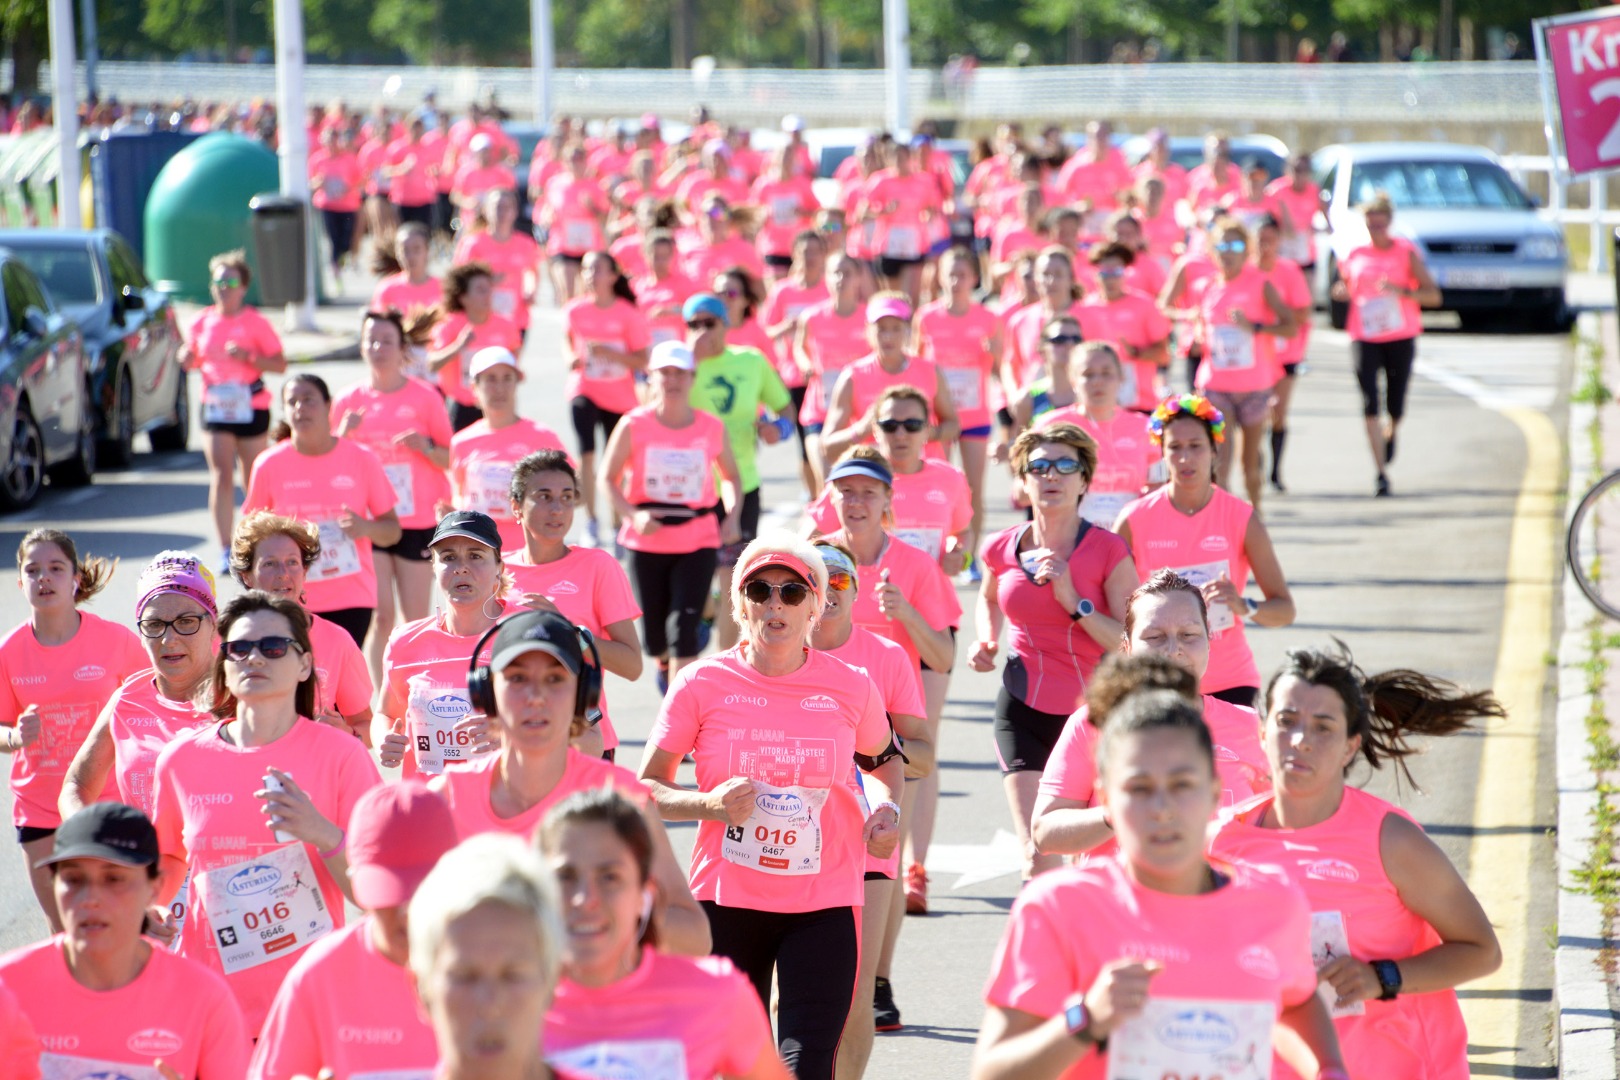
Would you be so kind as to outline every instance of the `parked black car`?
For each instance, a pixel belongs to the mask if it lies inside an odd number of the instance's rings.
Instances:
[[[79,327],[84,337],[100,463],[118,469],[131,464],[135,434],[148,431],[154,451],[185,449],[189,427],[187,384],[178,356],[182,341],[169,296],[151,286],[137,255],[123,237],[109,229],[86,230],[0,230],[0,246],[8,248],[38,276],[53,300]]]

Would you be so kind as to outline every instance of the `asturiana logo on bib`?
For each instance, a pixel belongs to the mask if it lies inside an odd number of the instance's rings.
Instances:
[[[564,580],[553,583],[548,591],[555,595],[577,595],[579,591],[578,585],[570,581]]]
[[[458,720],[465,716],[470,708],[469,702],[464,698],[453,694],[444,694],[429,701],[426,707],[429,713],[438,719]]]
[[[791,817],[799,813],[803,807],[803,801],[799,796],[786,792],[781,793],[768,793],[756,797],[756,804],[762,812],[777,817]]]
[[[802,708],[813,711],[837,711],[839,707],[834,699],[826,695],[814,695],[805,699],[801,703]]]
[[[183,1041],[176,1033],[160,1028],[147,1028],[133,1034],[127,1041],[127,1048],[133,1053],[146,1057],[161,1057],[179,1053],[183,1047]]]
[[[1325,858],[1312,861],[1306,864],[1307,876],[1313,879],[1356,883],[1359,879],[1359,871],[1354,865],[1337,859]]]
[[[1203,537],[1199,542],[1199,547],[1203,550],[1209,552],[1224,552],[1228,550],[1229,543],[1226,537],[1217,535]]]
[[[1187,1053],[1206,1054],[1218,1052],[1234,1045],[1238,1037],[1237,1027],[1224,1017],[1208,1009],[1192,1008],[1175,1013],[1160,1025],[1157,1033],[1160,1040],[1167,1047]]]
[[[226,886],[226,890],[230,895],[239,897],[264,892],[272,888],[280,882],[282,875],[275,867],[264,864],[255,864],[239,872],[230,879]]]
[[[332,476],[331,485],[334,489],[347,490],[355,488],[355,481],[352,477],[342,474]]]
[[[1255,977],[1265,980],[1273,980],[1279,977],[1280,969],[1275,956],[1270,949],[1262,945],[1253,945],[1240,952],[1237,958],[1238,966]]]
[[[86,664],[77,669],[74,673],[74,678],[79,681],[95,681],[105,677],[106,671],[103,667],[93,664]]]

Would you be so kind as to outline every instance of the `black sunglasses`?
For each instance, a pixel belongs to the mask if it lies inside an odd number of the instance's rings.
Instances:
[[[688,329],[704,331],[715,327],[719,325],[719,321],[711,318],[707,319],[687,320],[685,324]]]
[[[1055,471],[1059,476],[1066,476],[1073,475],[1081,471],[1081,464],[1077,459],[1061,458],[1059,459],[1042,459],[1029,462],[1026,466],[1024,471],[1026,475],[1032,475],[1043,479]]]
[[[800,582],[788,582],[780,584],[774,584],[758,579],[752,579],[745,584],[743,590],[744,596],[751,602],[758,605],[763,605],[769,602],[773,595],[778,595],[785,605],[795,607],[801,605],[811,593],[810,587]]]
[[[226,657],[237,662],[246,661],[255,649],[267,660],[281,659],[296,643],[294,639],[286,636],[266,636],[258,639],[238,639],[224,642],[223,647]]]
[[[927,425],[927,421],[922,419],[910,418],[905,420],[889,419],[877,421],[877,427],[885,433],[892,434],[902,429],[909,433],[916,433],[922,431]]]
[[[1074,335],[1062,334],[1052,336],[1045,339],[1048,344],[1057,345],[1073,345],[1081,343],[1084,339],[1078,334]]]
[[[158,639],[164,636],[168,629],[172,627],[180,636],[191,636],[196,634],[201,627],[204,616],[192,613],[180,616],[172,620],[165,620],[154,618],[142,619],[137,623],[137,627],[142,636],[151,639]]]

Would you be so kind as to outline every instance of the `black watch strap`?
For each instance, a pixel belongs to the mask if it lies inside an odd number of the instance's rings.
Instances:
[[[1387,1001],[1396,999],[1402,987],[1402,976],[1397,963],[1393,960],[1383,959],[1370,961],[1370,965],[1378,979],[1381,990],[1378,1000]]]

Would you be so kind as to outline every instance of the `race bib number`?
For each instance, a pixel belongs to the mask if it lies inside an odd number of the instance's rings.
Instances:
[[[654,446],[647,449],[645,456],[645,487],[650,500],[661,502],[696,504],[703,498],[704,481],[709,469],[709,461],[701,448],[679,448]]]
[[[754,781],[755,803],[747,821],[741,825],[726,825],[721,856],[729,862],[773,875],[796,876],[819,873],[821,867],[822,845],[820,817],[829,789],[798,786],[773,787]]]
[[[914,259],[920,256],[920,237],[919,230],[912,226],[892,226],[888,233],[885,255],[890,258],[899,259]]]
[[[1267,1080],[1272,1068],[1272,1031],[1277,1010],[1268,1002],[1149,998],[1142,1012],[1115,1027],[1109,1038],[1107,1080],[1232,1080]]]
[[[359,551],[355,540],[345,534],[335,520],[324,520],[317,523],[321,546],[320,556],[311,568],[310,575],[317,580],[329,580],[360,573]]]
[[[1248,370],[1254,366],[1254,333],[1241,327],[1229,324],[1217,324],[1212,327],[1211,344],[1211,361],[1215,371]]]
[[[191,875],[189,867],[179,889],[169,906],[169,913],[175,924],[176,932],[169,945],[170,951],[178,953],[182,942],[182,935],[191,888]]]
[[[651,344],[655,346],[668,341],[679,340],[681,336],[677,330],[668,326],[653,325],[650,330],[650,336]]]
[[[1190,566],[1170,568],[1200,590],[1206,584],[1217,579],[1223,574],[1230,574],[1229,562],[1223,560]],[[1235,616],[1229,606],[1223,603],[1209,604],[1208,613],[1209,626],[1212,636],[1235,626]]]
[[[469,733],[455,728],[471,711],[470,701],[464,688],[458,689],[430,682],[423,676],[414,676],[408,680],[407,724],[418,769],[423,773],[431,775],[442,773],[447,763],[463,763],[474,759],[471,750],[474,739]]]
[[[334,930],[333,916],[322,893],[305,844],[298,842],[274,849],[252,859],[214,869],[201,875],[198,882],[212,935],[225,973],[231,975],[298,952]]]
[[[519,296],[517,292],[509,289],[496,289],[491,292],[491,305],[496,314],[508,319],[512,318],[518,309],[519,305]]]
[[[511,520],[510,486],[514,463],[501,461],[485,461],[476,463],[468,472],[467,508],[484,513],[498,520]]]
[[[555,1066],[597,1080],[687,1080],[688,1074],[683,1043],[673,1039],[650,1039],[646,1040],[610,1040],[548,1054],[548,1061]]]
[[[1117,491],[1111,492],[1103,492],[1088,490],[1080,505],[1080,516],[1095,525],[1105,528],[1111,529],[1125,506],[1137,497],[1134,493]]]
[[[339,179],[330,177],[322,181],[321,190],[328,201],[340,199],[348,191],[348,185]]]
[[[827,408],[830,404],[838,379],[842,372],[842,368],[824,368],[820,374],[820,384],[823,409]]]
[[[1380,337],[1399,331],[1403,324],[1403,320],[1398,297],[1386,295],[1374,295],[1357,300],[1357,306],[1361,331],[1367,337]]]
[[[600,354],[598,344],[592,343],[587,350],[584,372],[585,379],[601,381],[610,381],[624,378],[628,373],[628,369],[619,361]]]
[[[575,220],[564,223],[563,236],[565,248],[571,251],[583,251],[592,247],[594,243],[594,231],[591,222]]]
[[[1313,965],[1319,971],[1334,960],[1351,955],[1344,918],[1341,911],[1312,912],[1311,945]],[[1329,982],[1323,981],[1318,984],[1318,995],[1329,1010],[1332,1018],[1365,1015],[1365,1004],[1359,1001],[1342,1008],[1336,1007],[1338,996]]]
[[[1294,262],[1305,265],[1314,261],[1311,257],[1311,235],[1300,231],[1296,231],[1283,237],[1279,245],[1279,252],[1281,256]]]
[[[253,394],[251,386],[245,383],[221,383],[204,387],[203,397],[203,418],[205,423],[216,424],[245,424],[252,421],[254,411],[252,402]]]
[[[39,1065],[41,1080],[163,1080],[162,1075],[153,1067],[46,1052],[40,1056]]]
[[[388,478],[395,496],[395,510],[397,515],[401,520],[414,514],[414,485],[413,470],[410,462],[398,462],[383,465],[384,471]]]
[[[940,558],[943,548],[943,530],[936,528],[927,528],[913,527],[911,528],[895,528],[894,535],[900,540],[923,551],[936,561]]]
[[[795,196],[789,196],[778,196],[772,199],[770,204],[773,223],[778,226],[792,226],[799,218],[799,201]]]
[[[959,411],[976,410],[982,406],[983,376],[980,370],[972,368],[941,367],[954,404]]]

